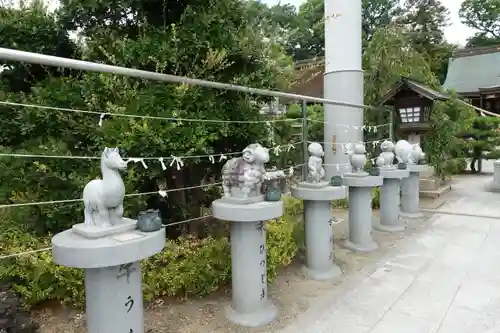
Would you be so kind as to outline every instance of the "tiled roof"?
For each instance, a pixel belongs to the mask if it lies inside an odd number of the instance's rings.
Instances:
[[[448,89],[452,89],[459,93],[477,92],[482,88],[488,88],[500,86],[500,46],[468,50],[461,50],[453,55],[449,60],[449,65],[446,79],[443,88]]]
[[[383,96],[379,104],[385,104],[389,100],[393,98],[398,92],[406,86],[407,87],[412,90],[418,94],[423,96],[431,100],[448,100],[450,97],[438,91],[433,89],[426,85],[412,79],[405,77],[401,77],[401,78],[394,86],[394,87]]]

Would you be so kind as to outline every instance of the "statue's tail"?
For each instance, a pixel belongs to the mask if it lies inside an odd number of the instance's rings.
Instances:
[[[85,200],[84,198],[84,224],[89,225],[95,225],[95,222],[93,218],[93,212],[96,211],[95,207],[94,209],[90,200]]]

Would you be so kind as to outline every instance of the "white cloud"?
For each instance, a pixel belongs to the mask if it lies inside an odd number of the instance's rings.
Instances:
[[[462,24],[458,15],[458,11],[463,0],[441,0],[444,5],[450,10],[450,25],[445,28],[445,35],[447,40],[452,43],[457,43],[463,45],[465,45],[467,38],[472,36],[474,34],[474,30]],[[289,3],[298,6],[306,1],[304,0],[262,0],[262,2],[267,4],[274,5],[280,3]]]

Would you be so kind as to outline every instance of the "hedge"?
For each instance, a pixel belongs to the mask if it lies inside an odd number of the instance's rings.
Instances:
[[[164,296],[186,297],[207,295],[230,282],[231,268],[230,246],[227,237],[211,237],[200,239],[189,236],[184,236],[175,240],[168,240],[165,248],[161,253],[141,262],[142,267],[144,296],[146,300],[151,300]],[[82,307],[84,303],[84,287],[83,270],[63,267],[53,263],[50,251],[1,260],[0,280],[22,296],[27,304],[31,306],[49,300],[57,300],[76,307]],[[267,260],[268,279],[272,281],[280,268],[290,264],[298,249],[298,243],[296,231],[298,223],[296,218],[301,211],[301,202],[290,197],[285,197],[285,215],[280,219],[269,221],[266,226],[268,255]],[[5,228],[0,235],[0,255],[50,247],[50,237],[39,238],[16,229]]]

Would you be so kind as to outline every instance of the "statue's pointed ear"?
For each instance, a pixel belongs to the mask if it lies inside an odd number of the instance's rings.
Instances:
[[[119,148],[118,147],[114,147],[116,148],[113,148],[114,153],[115,152],[119,152]]]

